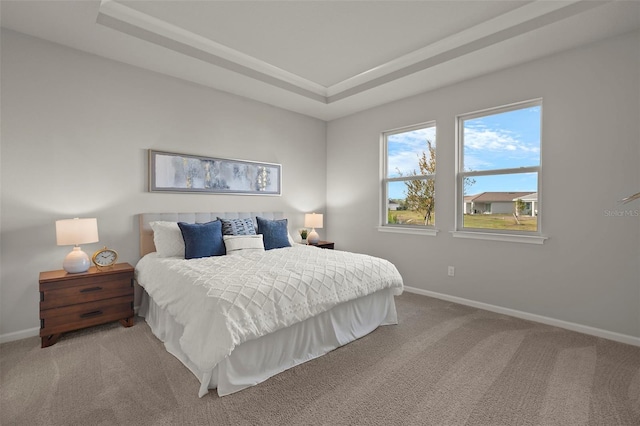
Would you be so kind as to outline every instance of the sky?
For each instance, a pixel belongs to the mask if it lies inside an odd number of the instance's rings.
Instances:
[[[540,165],[540,132],[541,106],[535,106],[477,118],[465,120],[463,133],[464,141],[464,170],[477,171],[535,166]],[[412,174],[413,169],[419,173],[418,156],[427,149],[427,139],[435,146],[436,142],[436,126],[396,134],[388,136],[388,177],[399,177],[398,169],[405,175]],[[533,173],[474,177],[475,183],[467,188],[466,196],[488,191],[537,191],[537,174]],[[404,182],[389,184],[389,198],[402,198],[406,196]]]

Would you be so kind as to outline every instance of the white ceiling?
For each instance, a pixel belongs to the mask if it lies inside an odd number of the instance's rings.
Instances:
[[[4,27],[109,58],[257,100],[325,120],[330,120],[382,104],[591,42],[640,28],[640,1],[549,0],[391,1],[143,1],[138,0],[32,1],[2,0],[0,4],[1,23]]]

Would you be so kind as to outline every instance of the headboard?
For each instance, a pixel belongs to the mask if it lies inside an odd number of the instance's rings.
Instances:
[[[141,257],[151,252],[156,251],[153,238],[153,231],[149,223],[155,221],[165,221],[195,223],[204,223],[216,220],[219,217],[226,219],[243,218],[252,218],[255,226],[257,226],[256,221],[256,215],[271,220],[285,218],[284,212],[212,212],[210,213],[147,213],[139,214],[140,252]]]

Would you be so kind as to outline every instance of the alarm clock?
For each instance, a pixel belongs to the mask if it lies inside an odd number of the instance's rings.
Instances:
[[[118,256],[117,252],[115,250],[104,247],[93,254],[92,258],[92,262],[99,268],[105,268],[113,266],[116,263]]]

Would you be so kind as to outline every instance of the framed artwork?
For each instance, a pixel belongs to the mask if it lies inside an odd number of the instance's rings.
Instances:
[[[149,192],[177,192],[227,194],[260,195],[281,195],[281,165],[243,160],[234,160],[149,150]]]

